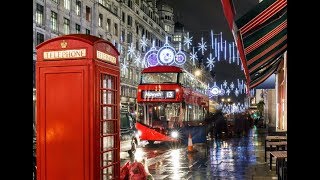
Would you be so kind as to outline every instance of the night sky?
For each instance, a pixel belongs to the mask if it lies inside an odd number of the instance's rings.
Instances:
[[[198,42],[200,42],[202,35],[207,42],[207,45],[210,44],[210,31],[212,30],[216,33],[223,32],[223,39],[229,42],[234,41],[232,34],[228,26],[227,21],[224,16],[222,7],[221,0],[166,0],[166,2],[174,8],[175,17],[174,21],[184,24],[184,29],[190,32],[190,36],[193,36],[193,46],[197,47]],[[216,76],[217,85],[220,85],[225,79],[228,83],[232,81],[237,85],[237,79],[245,80],[244,74],[240,67],[235,63],[230,64],[225,61],[220,61],[215,63],[215,66],[212,71]],[[260,2],[257,0],[233,0],[236,12],[236,19],[242,16]],[[235,101],[243,102],[243,95],[237,98],[234,96]],[[207,56],[205,55],[205,61]]]

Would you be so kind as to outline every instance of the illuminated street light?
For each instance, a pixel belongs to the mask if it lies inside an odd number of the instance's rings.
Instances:
[[[232,99],[228,98],[227,101],[230,102],[231,100]]]
[[[224,102],[225,100],[226,99],[222,98],[221,101]]]
[[[201,70],[197,69],[195,72],[195,76],[197,76],[197,77],[201,75]]]

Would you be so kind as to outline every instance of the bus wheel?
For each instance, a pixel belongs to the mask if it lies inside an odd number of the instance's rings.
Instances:
[[[154,143],[154,141],[147,140],[149,141],[147,142],[151,145],[155,144]]]

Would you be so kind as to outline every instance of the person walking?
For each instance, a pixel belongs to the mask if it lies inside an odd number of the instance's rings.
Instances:
[[[222,111],[217,111],[215,115],[215,137],[217,138],[221,138],[222,136],[222,132],[225,132],[227,134],[228,129],[227,126],[227,122],[224,116],[223,115]]]

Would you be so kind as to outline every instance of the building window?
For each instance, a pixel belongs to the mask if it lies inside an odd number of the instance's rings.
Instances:
[[[114,35],[117,36],[118,36],[118,24],[116,23],[114,23]]]
[[[43,6],[39,4],[36,4],[36,23],[40,25],[43,25],[43,12],[44,14],[43,10]]]
[[[132,26],[132,18],[129,14],[127,17],[127,25]]]
[[[122,12],[122,22],[126,23],[125,22],[125,14],[126,13]]]
[[[170,32],[170,26],[169,25],[165,25],[165,30],[166,32]]]
[[[66,18],[64,18],[64,34],[70,34],[70,20]]]
[[[78,24],[75,25],[76,31],[76,33],[79,34],[81,33],[81,26]]]
[[[57,31],[58,27],[57,29],[57,13],[56,13],[53,11],[51,11],[51,27],[53,31]]]
[[[90,7],[86,6],[86,19],[87,21],[91,21],[91,11]]]
[[[145,30],[142,26],[141,35],[144,36],[145,34]]]
[[[130,31],[127,35],[127,43],[132,43],[132,33]]]
[[[113,6],[113,13],[117,15],[118,17],[118,7],[117,6]]]
[[[43,42],[44,42],[44,34],[37,32],[37,37],[36,41],[37,45],[38,45]]]
[[[132,0],[127,0],[127,6],[131,8],[132,10]]]
[[[115,40],[114,45],[118,50],[120,53],[120,50],[118,48],[118,41],[117,43]]]
[[[175,35],[174,37],[174,41],[179,42],[181,42],[181,35]]]
[[[139,35],[139,25],[136,25],[136,34]]]
[[[136,50],[140,51],[138,50],[140,50],[139,47],[139,41],[137,39],[136,43],[136,47],[135,45]]]
[[[129,79],[127,78],[129,78],[130,68],[129,67],[125,69],[124,68],[125,78]],[[128,93],[128,89],[126,89],[126,97]]]
[[[90,30],[88,29],[86,29],[86,34],[89,35],[90,35]]]
[[[122,42],[126,41],[125,40],[125,31],[122,31],[122,36],[121,34]]]
[[[125,76],[125,72],[123,71],[121,71],[121,78],[124,78]],[[124,90],[123,86],[122,85],[121,88],[122,96],[124,93],[123,94]]]
[[[53,0],[51,1],[57,4],[58,2],[58,0]]]
[[[140,3],[139,5],[139,0],[135,0],[135,2],[139,7]]]
[[[101,27],[102,27],[103,15],[101,14],[99,14],[98,22],[98,26]]]
[[[70,0],[64,0],[64,8],[68,10],[70,10]]]
[[[78,1],[76,3],[76,15],[81,16],[81,3],[82,2]]]
[[[111,28],[111,19],[107,19],[107,23],[106,30],[110,32]]]

